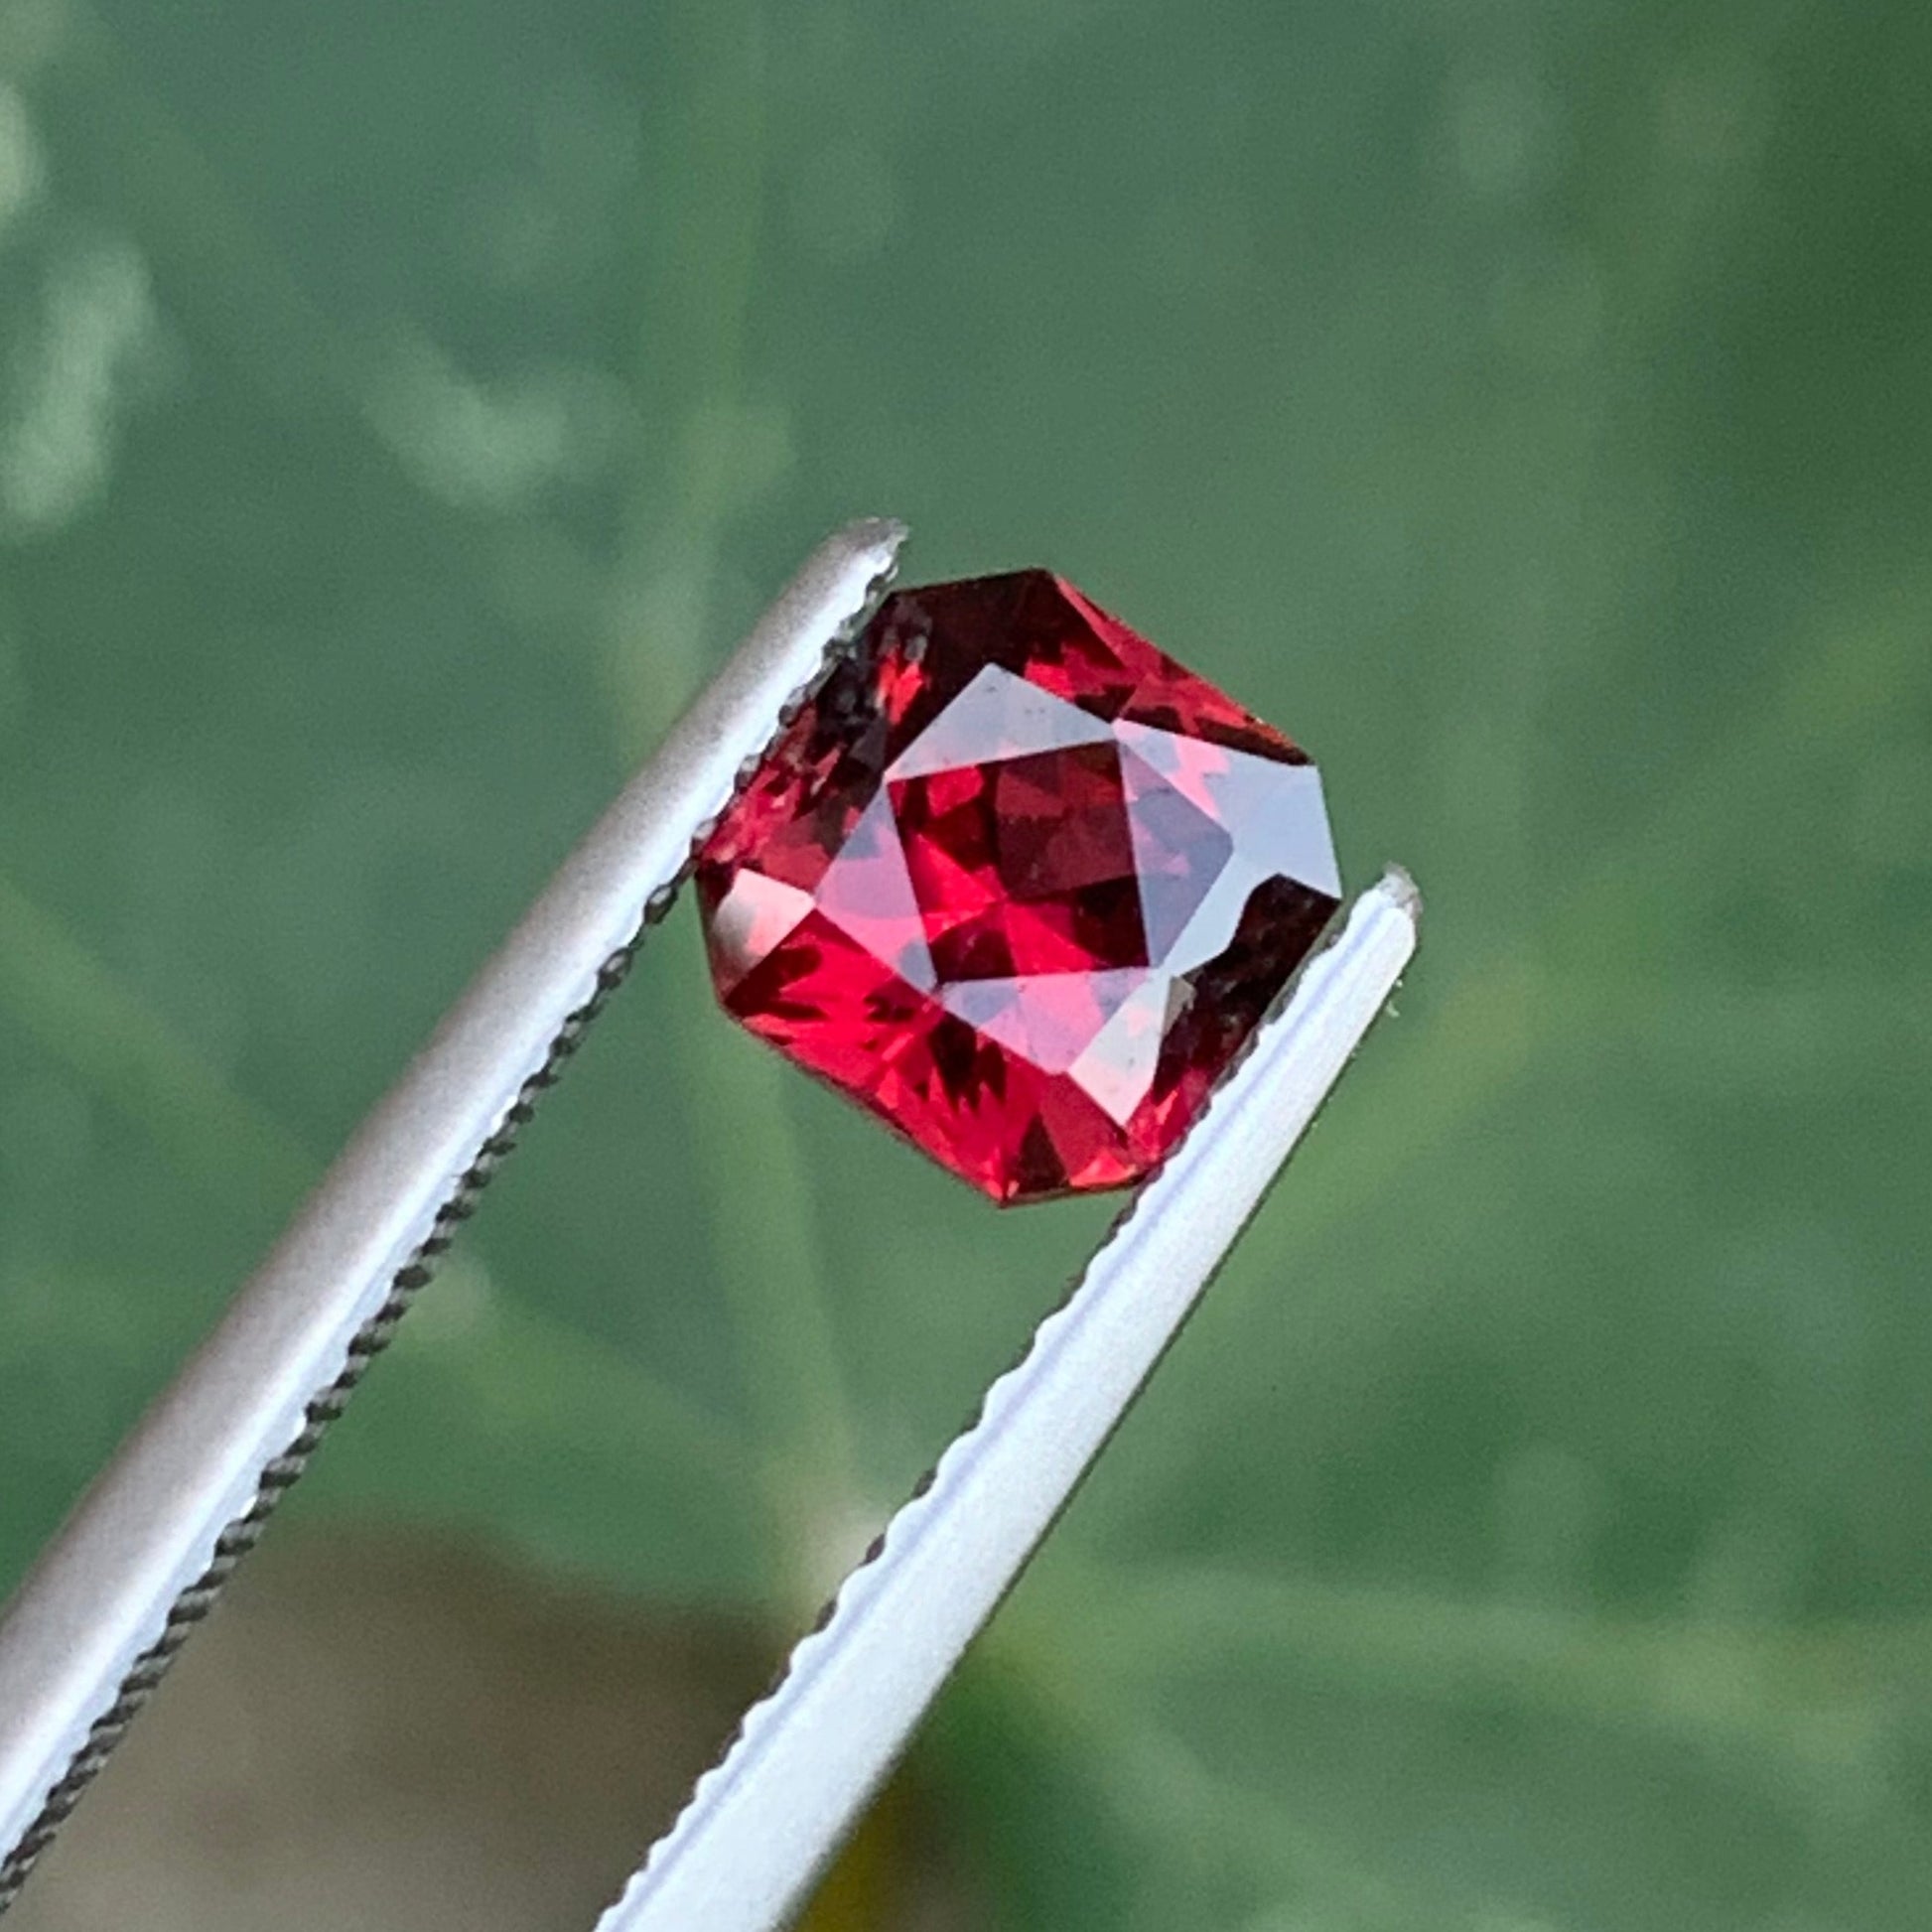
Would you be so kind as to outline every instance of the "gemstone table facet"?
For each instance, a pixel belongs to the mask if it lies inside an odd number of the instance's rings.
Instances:
[[[1338,905],[1340,886],[1317,773],[1301,750],[1043,570],[897,592],[780,738],[703,848],[695,879],[720,1002],[746,1027],[891,1123],[925,1152],[1003,1203],[1132,1183],[1169,1152]]]

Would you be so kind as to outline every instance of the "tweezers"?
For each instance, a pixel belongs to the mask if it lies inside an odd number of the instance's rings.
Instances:
[[[223,1317],[75,1507],[0,1615],[0,1915],[390,1337],[494,1169],[689,873],[695,848],[827,667],[852,646],[894,575],[905,530],[894,521],[855,522],[818,547],[451,1009],[399,1081],[362,1124]],[[794,1914],[976,1632],[997,1607],[1165,1351],[1393,991],[1416,945],[1419,899],[1407,876],[1394,869],[1346,908],[1177,1150],[1138,1190],[1070,1294],[878,1541],[600,1925],[600,1932],[766,1932]]]

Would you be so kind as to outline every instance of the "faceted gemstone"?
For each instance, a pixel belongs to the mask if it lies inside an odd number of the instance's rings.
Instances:
[[[1341,894],[1317,773],[1302,751],[1046,572],[1029,571],[897,593],[784,733],[705,845],[696,874],[715,987],[730,1013],[1003,1203],[1133,1182],[1174,1147],[1216,1081],[1325,925]]]

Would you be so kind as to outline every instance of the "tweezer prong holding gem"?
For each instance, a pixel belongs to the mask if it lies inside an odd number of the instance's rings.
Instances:
[[[893,573],[902,529],[868,521],[823,544],[460,999],[423,1051],[359,1130],[225,1317],[98,1479],[0,1616],[0,1913],[354,1385],[542,1087],[685,874],[697,839]],[[1067,1305],[1041,1326],[1028,1359],[990,1390],[983,1413],[843,1590],[831,1620],[800,1646],[781,1690],[749,1716],[738,1742],[604,1923],[603,1932],[748,1932],[782,1923],[1097,1453],[1380,1010],[1414,947],[1416,900],[1407,881],[1394,874],[1356,902],[1336,943],[1314,958],[1192,1132],[1140,1191]]]
[[[8,1903],[308,1456],[473,1203],[477,1190],[651,920],[662,915],[690,864],[694,845],[841,642],[850,639],[893,575],[904,528],[872,519],[838,532],[814,553],[451,1008],[420,1053],[361,1125],[217,1325],[95,1481],[0,1614],[0,1913]]]
[[[1418,897],[1407,876],[1394,871],[1352,904],[1336,942],[1315,955],[1171,1159],[1140,1187],[1066,1303],[1038,1326],[1025,1359],[989,1388],[978,1422],[957,1439],[842,1588],[826,1621],[797,1645],[778,1689],[749,1714],[724,1760],[701,1780],[686,1810],[597,1932],[767,1932],[786,1923],[970,1642],[998,1606],[1189,1313],[1394,989],[1416,946]]]

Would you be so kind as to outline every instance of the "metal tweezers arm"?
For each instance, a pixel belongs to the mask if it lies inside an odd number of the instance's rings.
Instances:
[[[51,1795],[91,1757],[90,1732],[112,1714],[139,1661],[180,1624],[174,1608],[220,1560],[221,1540],[268,1492],[264,1478],[317,1422],[311,1410],[356,1362],[351,1349],[433,1256],[447,1204],[468,1198],[471,1173],[547,1067],[648,917],[661,915],[687,867],[695,834],[730,801],[743,764],[763,753],[786,710],[865,615],[893,569],[904,532],[896,522],[855,523],[818,549],[447,1014],[427,1045],[358,1130],[211,1334],[142,1420],[18,1589],[0,1620],[0,1910],[17,1884],[26,1841],[60,1823],[43,1817]]]
[[[867,1561],[848,1578],[825,1624],[798,1644],[778,1689],[750,1713],[724,1761],[701,1781],[686,1812],[599,1926],[599,1932],[765,1932],[786,1922],[961,1656],[1011,1587],[1183,1322],[1388,998],[1416,947],[1418,897],[1406,876],[1394,872],[1356,901],[1337,941],[1315,957],[1173,1157],[1138,1192],[1063,1307],[1040,1325],[1024,1360],[989,1389],[979,1421],[948,1448],[927,1484],[895,1518]]]
[[[867,521],[823,544],[452,1009],[426,1047],[357,1133],[219,1324],[88,1492],[0,1617],[0,1911],[383,1341],[493,1164],[687,871],[693,846],[829,657],[854,634],[893,572],[903,529]],[[1171,1341],[1392,991],[1416,944],[1417,897],[1395,872],[1355,902],[1336,941],[1312,960],[1181,1147],[1138,1194],[1063,1306],[851,1579],[827,1621],[798,1647],[781,1687],[749,1715],[733,1747],[600,1927],[602,1932],[767,1932],[795,1908],[973,1636],[991,1614]]]

